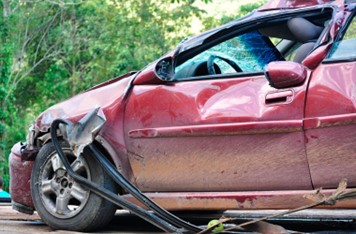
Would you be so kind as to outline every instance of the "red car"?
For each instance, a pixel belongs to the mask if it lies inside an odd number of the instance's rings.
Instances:
[[[351,189],[356,187],[356,1],[298,0],[273,0],[245,17],[181,42],[175,49],[142,70],[115,78],[51,107],[39,116],[30,130],[26,143],[19,143],[14,146],[10,157],[11,192],[14,209],[31,214],[35,209],[44,221],[53,228],[76,230],[91,230],[109,222],[114,214],[116,206],[88,191],[69,177],[51,142],[50,129],[53,120],[59,118],[75,122],[96,107],[101,107],[106,117],[106,123],[95,140],[95,144],[127,179],[164,208],[173,210],[279,209],[292,208],[311,203],[302,197],[320,187],[332,192],[337,186],[340,180],[346,178]],[[65,151],[74,171],[110,190],[119,193],[131,202],[135,200],[107,178],[102,168],[84,153],[77,158],[68,147]],[[356,208],[356,201],[346,200],[336,204],[334,208]]]

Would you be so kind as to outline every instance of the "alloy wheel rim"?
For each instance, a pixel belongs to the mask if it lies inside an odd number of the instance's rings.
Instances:
[[[40,196],[44,206],[49,213],[58,218],[64,219],[73,217],[83,210],[88,200],[90,192],[71,178],[67,173],[59,156],[55,153],[47,159],[41,171],[39,184]],[[86,161],[82,155],[78,157],[66,152],[66,155],[73,171],[83,177],[90,180],[91,179],[89,167]]]

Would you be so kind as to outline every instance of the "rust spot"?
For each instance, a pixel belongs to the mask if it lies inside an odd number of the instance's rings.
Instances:
[[[239,196],[234,198],[238,203],[243,203],[247,201],[251,202],[256,199],[258,198],[255,196]]]
[[[237,195],[239,196],[233,195],[232,196],[226,195],[220,195],[222,196],[217,195],[203,196],[197,195],[193,195],[191,196],[187,196],[184,198],[189,199],[228,199],[235,200],[239,203],[241,204],[246,202],[247,201],[252,203],[252,201],[257,199],[257,195]]]

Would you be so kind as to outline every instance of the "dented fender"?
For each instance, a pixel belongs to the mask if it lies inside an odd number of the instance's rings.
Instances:
[[[125,97],[129,92],[133,80],[137,75],[131,73],[114,79],[110,81],[106,82],[51,107],[39,115],[34,124],[30,127],[28,135],[25,143],[18,143],[13,146],[10,155],[10,190],[14,204],[19,204],[20,209],[25,208],[25,212],[30,213],[28,210],[34,209],[31,194],[30,179],[34,161],[43,144],[51,140],[49,132],[51,124],[55,119],[61,118],[76,122],[87,113],[93,110],[93,107],[101,107],[103,111],[112,124],[105,127],[105,134],[99,135],[97,140],[110,155],[116,166],[123,171],[126,176],[131,177],[130,168],[127,161],[118,157],[125,150],[124,137],[117,139],[117,132],[122,132],[123,120],[123,109]],[[113,145],[120,146],[115,148],[109,147]],[[15,210],[17,205],[14,205]]]

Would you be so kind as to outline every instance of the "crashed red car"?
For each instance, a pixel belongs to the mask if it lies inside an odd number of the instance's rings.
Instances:
[[[346,178],[350,188],[356,188],[356,32],[355,1],[297,0],[271,1],[247,16],[184,41],[174,50],[140,71],[115,78],[49,108],[38,117],[29,132],[27,142],[14,145],[10,158],[11,191],[14,209],[27,213],[37,211],[45,222],[54,228],[77,230],[89,230],[106,224],[114,214],[116,207],[104,199],[91,193],[75,182],[68,176],[51,143],[50,127],[53,120],[59,118],[76,121],[95,108],[100,107],[106,117],[106,123],[94,142],[125,177],[161,206],[170,210],[275,209],[292,208],[311,203],[302,197],[320,186],[330,193],[336,188],[340,180]],[[67,156],[75,172],[131,200],[135,200],[112,183],[98,165],[87,155],[76,157],[66,148]],[[333,208],[356,208],[356,201],[346,200],[337,203]]]

